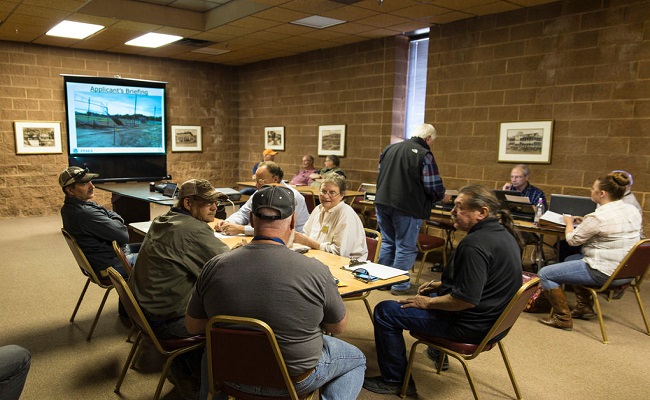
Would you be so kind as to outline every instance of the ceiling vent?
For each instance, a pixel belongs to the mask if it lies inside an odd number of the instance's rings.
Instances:
[[[206,40],[195,39],[189,38],[185,38],[174,42],[174,45],[180,45],[198,48],[204,47],[216,44],[216,42],[214,42]]]

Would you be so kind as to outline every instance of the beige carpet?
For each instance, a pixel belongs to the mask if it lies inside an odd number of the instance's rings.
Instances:
[[[91,342],[84,340],[104,291],[91,285],[73,325],[68,321],[85,281],[60,233],[60,217],[53,216],[0,220],[0,252],[4,257],[0,273],[0,344],[16,343],[32,351],[32,365],[22,399],[116,399],[113,388],[130,347],[125,341],[129,328],[117,316],[117,293],[110,295]],[[650,342],[633,295],[630,291],[620,300],[603,304],[610,344],[602,344],[597,321],[577,321],[572,333],[545,327],[536,322],[538,315],[524,314],[504,341],[524,398],[533,399],[647,399],[650,386],[649,362]],[[460,364],[451,359],[451,369],[438,377],[422,348],[417,357],[414,375],[420,399],[470,399],[471,393]],[[484,399],[504,399],[515,397],[498,351],[491,351],[470,362],[480,396]],[[347,332],[340,337],[360,347],[368,358],[367,375],[378,375],[371,324],[362,302],[347,302],[350,318]],[[160,370],[161,360],[151,352],[144,352],[139,370],[129,370],[122,388],[122,399],[149,399],[153,394]],[[386,292],[374,292],[369,299],[373,305],[382,300],[395,298]],[[170,400],[179,398],[168,382],[164,387],[162,398]],[[359,399],[390,399],[398,397],[375,395],[362,389]],[[650,285],[646,284],[641,292],[646,304],[650,304]],[[431,279],[433,274],[426,271],[423,279]]]

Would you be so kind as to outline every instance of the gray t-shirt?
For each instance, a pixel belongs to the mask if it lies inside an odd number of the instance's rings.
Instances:
[[[233,315],[260,319],[269,324],[274,331],[286,362],[290,375],[297,376],[314,367],[322,352],[321,323],[338,323],[344,318],[346,311],[333,276],[326,265],[314,259],[292,251],[285,246],[254,242],[225,254],[217,255],[205,265],[197,281],[188,306],[187,314],[194,318],[205,319],[217,315]]]

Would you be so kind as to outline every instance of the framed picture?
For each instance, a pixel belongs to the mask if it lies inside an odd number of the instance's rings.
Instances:
[[[500,123],[498,162],[542,163],[550,163],[551,157],[552,131],[553,121],[532,121],[528,122],[516,122]]]
[[[277,127],[264,127],[264,138],[265,148],[275,150],[285,151],[285,141],[284,128],[282,125]]]
[[[318,156],[324,156],[328,155],[345,156],[345,135],[346,125],[324,125],[319,127],[318,146]]]
[[[201,126],[185,126],[171,125],[172,137],[172,152],[198,152],[202,151],[202,137]]]
[[[15,122],[16,154],[47,154],[62,153],[61,134],[60,122]]]

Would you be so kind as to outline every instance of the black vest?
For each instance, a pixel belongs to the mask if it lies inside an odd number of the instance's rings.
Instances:
[[[377,188],[375,203],[391,207],[419,219],[428,219],[433,205],[433,198],[426,193],[422,182],[422,169],[425,157],[431,151],[423,140],[417,137],[390,145],[382,152],[380,160],[380,167],[377,182]]]

